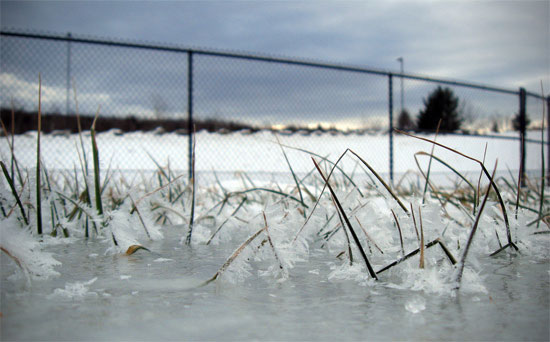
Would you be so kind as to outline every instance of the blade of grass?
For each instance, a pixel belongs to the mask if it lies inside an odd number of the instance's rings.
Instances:
[[[458,290],[460,287],[465,264],[466,258],[469,252],[473,238],[477,230],[479,223],[481,217],[492,187],[488,186],[486,192],[475,221],[473,225],[468,239],[465,247],[460,261],[458,265],[457,273],[455,279],[455,290]],[[498,160],[496,161],[493,173],[491,177],[491,183],[497,169]]]
[[[537,230],[540,226],[541,219],[543,218],[543,205],[544,201],[545,181],[546,177],[545,170],[545,163],[544,150],[545,146],[544,141],[544,133],[545,119],[546,115],[545,110],[546,107],[544,101],[541,101],[542,105],[542,116],[541,139],[541,145],[540,143],[541,149],[541,190],[539,206],[539,217],[540,219],[537,223]],[[541,93],[543,99],[544,97],[544,92],[543,83],[541,79]]]
[[[303,214],[305,219],[307,216],[305,210],[305,204],[304,202],[302,193],[301,188],[295,173],[284,149],[280,142],[278,135],[275,135],[276,138],[279,146],[280,147],[286,162],[288,166],[294,180],[297,189],[299,194],[300,202],[304,208]]]
[[[417,241],[420,242],[420,237],[418,232],[416,220],[412,203],[410,203],[412,217],[414,228],[416,233]]]
[[[18,206],[19,207],[24,221],[26,226],[30,225],[22,203],[18,194],[15,188],[15,186],[12,179],[9,174],[8,170],[5,165],[4,162],[0,161],[0,163],[2,170],[14,197]]]
[[[363,249],[357,236],[338,199],[330,184],[327,179],[324,175],[321,169],[313,157],[311,157],[313,162],[320,174],[328,188],[337,205],[337,210],[339,210],[343,217],[356,244],[356,245],[360,252],[364,260],[370,275],[376,280],[378,279]]]
[[[402,134],[424,141],[428,142],[433,143],[445,149],[461,156],[467,159],[475,162],[479,164],[487,178],[489,179],[491,185],[495,191],[500,205],[506,227],[507,236],[508,244],[512,246],[517,250],[517,246],[512,242],[511,231],[507,213],[505,204],[503,200],[499,190],[494,180],[489,173],[481,161],[472,157],[466,155],[456,150],[444,145],[426,138],[421,137],[396,129],[395,130],[397,133]]]
[[[381,254],[384,254],[383,250],[378,246],[372,237],[368,234],[366,230],[361,223],[357,217],[356,215],[355,218],[359,225],[362,230],[369,241],[371,241],[375,247]]]
[[[196,135],[196,126],[193,133],[192,159],[192,176],[190,181],[192,189],[191,197],[192,195],[191,212],[189,222],[189,230],[188,234],[186,238],[186,245],[190,245],[192,237],[193,227],[194,222],[195,204],[196,189],[195,166],[195,157],[196,139],[195,141]]]
[[[36,215],[37,231],[38,235],[42,235],[42,213],[41,198],[40,169],[41,164],[40,161],[40,147],[41,125],[41,76],[39,73],[39,80],[38,103],[38,118],[37,137],[36,170]]]
[[[216,280],[232,263],[249,244],[266,229],[263,227],[251,236],[242,244],[237,248],[234,252],[226,261],[214,275],[214,276],[200,285],[199,287],[203,287]]]
[[[268,241],[272,250],[274,254],[275,258],[279,265],[279,269],[284,272],[284,268],[282,264],[278,254],[276,250],[270,235],[269,233],[267,219],[265,213],[266,212],[262,212],[265,224],[265,229]]]
[[[420,269],[424,269],[424,239],[423,224],[421,212],[421,207],[419,207],[418,210],[419,214],[420,230],[421,237],[420,242],[420,256],[419,267]]]
[[[103,209],[101,195],[100,176],[99,153],[97,145],[95,128],[96,122],[99,115],[100,107],[99,105],[96,114],[91,127],[91,134],[92,150],[94,170],[94,178],[96,210],[101,217],[103,214]]]
[[[426,177],[426,180],[423,192],[422,199],[422,204],[426,203],[425,202],[425,197],[428,187],[429,180],[431,168],[432,161],[434,154],[435,146],[437,145],[433,144],[432,143],[432,147],[430,155]],[[442,120],[443,119],[440,119],[437,125],[436,132],[435,131],[434,141],[436,141],[439,131]],[[423,251],[424,250],[420,251],[423,252]],[[421,255],[423,254],[422,252]]]
[[[399,232],[400,242],[402,254],[404,256],[405,254],[403,240],[402,233],[399,221],[393,209],[391,209],[392,214],[394,218],[398,231]]]

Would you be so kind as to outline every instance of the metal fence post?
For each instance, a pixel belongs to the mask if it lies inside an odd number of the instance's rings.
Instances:
[[[546,120],[547,130],[547,163],[546,174],[547,182],[550,183],[550,97],[549,95],[546,99],[546,112],[547,116]]]
[[[393,92],[393,76],[390,72],[388,75],[389,85],[388,83],[389,89],[388,99],[389,105],[389,162],[389,167],[390,183],[393,187],[394,176],[393,163],[393,156],[394,158],[393,149]]]
[[[520,164],[521,176],[520,185],[523,186],[525,185],[524,181],[525,177],[525,170],[526,150],[526,146],[525,142],[526,136],[526,92],[524,88],[520,88],[519,91],[519,118],[518,116],[520,135]]]
[[[193,125],[194,127],[193,118],[193,51],[188,51],[188,77],[187,81],[188,99],[188,150],[189,174],[189,179],[192,180],[193,170]]]
[[[67,49],[66,82],[66,108],[65,115],[69,115],[69,111],[70,103],[69,99],[70,97],[70,87],[71,81],[70,83],[71,75],[71,40],[72,36],[70,32],[68,32],[67,35]]]

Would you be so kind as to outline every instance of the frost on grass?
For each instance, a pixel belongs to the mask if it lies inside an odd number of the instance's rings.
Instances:
[[[9,257],[14,261],[21,270],[23,275],[30,279],[45,279],[49,277],[59,275],[54,266],[62,265],[59,261],[55,260],[51,253],[42,251],[40,244],[28,229],[20,228],[16,219],[12,217],[0,221],[0,247],[2,247],[2,253],[6,255],[9,253]]]

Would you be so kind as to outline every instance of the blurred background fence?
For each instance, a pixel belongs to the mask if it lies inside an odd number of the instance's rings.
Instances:
[[[75,114],[79,112],[84,130],[88,129],[96,112],[100,113],[97,126],[102,163],[120,170],[156,169],[158,163],[183,172],[190,171],[192,136],[188,133],[196,129],[196,165],[199,172],[215,172],[221,175],[240,171],[271,174],[289,172],[277,138],[282,143],[294,168],[300,172],[307,172],[312,166],[310,156],[299,149],[336,159],[347,148],[351,148],[393,182],[397,176],[415,168],[414,154],[420,148],[431,148],[394,132],[394,128],[413,129],[402,116],[402,111],[407,111],[413,124],[431,92],[439,86],[450,88],[459,100],[459,111],[463,119],[460,130],[437,138],[448,146],[477,151],[475,157],[481,159],[487,142],[488,154],[512,171],[520,168],[519,150],[525,150],[524,171],[542,169],[541,149],[549,162],[547,146],[550,134],[542,124],[543,108],[549,105],[550,99],[523,89],[510,89],[347,65],[228,52],[64,35],[30,33],[2,30],[0,34],[0,96],[3,124],[18,135],[37,128],[35,123],[38,107],[38,74],[42,80],[42,112],[44,116],[43,131],[50,133],[43,143],[43,159],[47,167],[71,169],[79,163],[73,136],[77,128]],[[35,141],[31,132],[17,140],[15,148],[20,163],[32,168]],[[512,127],[514,116],[524,120],[523,131],[515,131]],[[455,166],[463,172],[478,169],[457,160]],[[9,148],[2,138],[0,150],[3,159],[9,157]],[[421,133],[433,138],[433,132]],[[355,167],[351,160],[348,167]]]

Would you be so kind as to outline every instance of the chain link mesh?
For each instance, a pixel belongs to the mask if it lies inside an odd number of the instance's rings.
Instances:
[[[193,123],[196,129],[196,164],[198,173],[230,176],[237,171],[250,172],[268,177],[290,173],[281,146],[295,172],[303,175],[312,169],[311,153],[334,160],[348,148],[358,153],[382,174],[388,174],[391,162],[395,173],[403,174],[415,167],[415,154],[420,146],[429,152],[431,144],[411,144],[411,138],[395,134],[393,143],[389,138],[390,98],[394,127],[411,130],[430,93],[438,86],[450,88],[459,100],[459,110],[463,118],[462,135],[443,135],[437,139],[459,150],[467,144],[475,144],[476,158],[483,159],[486,142],[488,146],[487,163],[493,163],[498,156],[509,169],[517,169],[519,164],[516,152],[505,158],[499,151],[506,149],[520,150],[518,141],[466,136],[471,133],[492,134],[507,132],[508,137],[519,137],[511,130],[512,120],[519,110],[518,95],[511,92],[495,92],[469,85],[460,86],[387,73],[297,61],[217,52],[80,39],[58,36],[24,37],[2,34],[1,39],[0,62],[0,98],[2,105],[2,121],[11,129],[11,108],[16,112],[14,132],[22,133],[29,124],[27,114],[36,113],[38,106],[38,74],[42,80],[42,114],[58,114],[57,119],[45,119],[43,129],[51,137],[44,139],[42,152],[44,163],[48,168],[73,169],[80,164],[76,147],[75,124],[68,133],[58,126],[60,121],[73,122],[78,107],[84,130],[89,130],[94,115],[99,110],[98,141],[103,166],[123,170],[154,170],[160,165],[169,165],[174,170],[187,171],[189,167],[189,96],[191,92]],[[33,167],[35,133],[27,133],[18,139],[15,151],[22,166]],[[541,115],[546,98],[527,95],[527,112],[533,127],[541,127]],[[477,169],[449,154],[443,157],[466,171]],[[527,169],[541,169],[540,156],[529,156]],[[9,147],[2,139],[0,150],[3,159],[10,157]],[[410,126],[404,125],[400,114],[404,108],[408,113]],[[344,168],[357,168],[357,161],[344,159]],[[188,73],[192,54],[192,75]],[[392,93],[388,88],[392,77]],[[192,76],[192,91],[188,86]],[[392,143],[394,155],[389,154]]]

